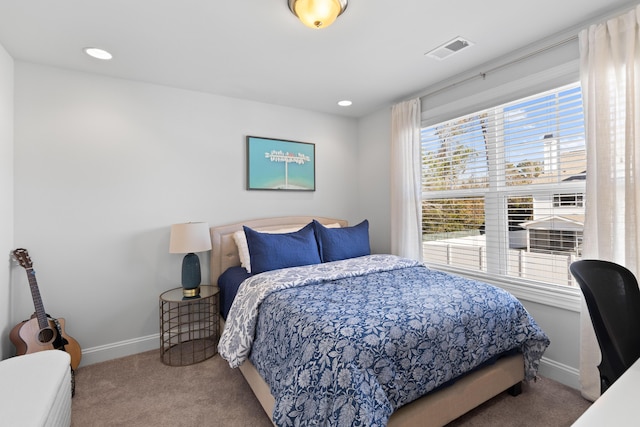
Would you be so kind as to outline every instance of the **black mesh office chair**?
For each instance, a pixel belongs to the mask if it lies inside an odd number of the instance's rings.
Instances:
[[[585,298],[602,356],[602,360],[598,367],[601,381],[601,393],[605,392],[640,356],[640,290],[635,276],[626,268],[614,263],[600,260],[580,260],[571,264],[570,268],[571,272],[578,282]]]

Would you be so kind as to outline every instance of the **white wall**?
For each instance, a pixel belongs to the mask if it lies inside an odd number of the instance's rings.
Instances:
[[[66,319],[67,333],[79,341],[84,351],[84,364],[158,347],[158,295],[165,290],[179,286],[182,255],[168,254],[169,224],[190,221],[204,221],[217,225],[265,216],[304,214],[345,218],[352,223],[360,220],[358,204],[357,121],[305,111],[40,66],[16,61],[15,70],[15,245],[27,248],[32,258],[45,307],[50,314]],[[245,138],[246,134],[316,143],[316,192],[245,191]],[[25,274],[14,271],[13,323],[34,312]],[[201,256],[204,278],[208,277],[208,255]]]
[[[390,253],[391,247],[390,226],[391,222],[390,191],[390,166],[391,110],[385,108],[360,119],[358,123],[358,159],[360,164],[358,182],[358,206],[360,217],[370,219],[370,236],[372,253]]]
[[[0,360],[9,357],[11,353],[8,334],[12,326],[10,315],[11,311],[10,294],[10,254],[13,244],[13,93],[14,65],[13,60],[8,54],[2,45],[0,45],[0,255],[0,304],[0,352]]]

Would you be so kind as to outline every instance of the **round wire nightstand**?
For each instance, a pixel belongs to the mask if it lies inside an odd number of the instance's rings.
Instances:
[[[219,335],[218,304],[219,287],[202,284],[199,298],[183,298],[183,288],[172,289],[161,294],[159,298],[160,324],[160,343],[161,359],[163,363],[173,366],[184,366],[204,361],[216,354]]]

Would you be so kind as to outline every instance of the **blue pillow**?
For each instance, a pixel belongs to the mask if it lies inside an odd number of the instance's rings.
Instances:
[[[243,225],[247,241],[251,263],[252,275],[272,270],[320,263],[321,261],[313,225],[310,223],[297,232],[277,234],[261,233]]]
[[[313,222],[320,251],[322,262],[328,262],[357,257],[366,255],[370,255],[369,232],[369,226],[368,219],[352,227],[330,228],[325,227],[315,219]]]

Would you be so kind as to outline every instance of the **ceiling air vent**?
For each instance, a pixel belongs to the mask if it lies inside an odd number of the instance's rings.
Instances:
[[[442,60],[468,47],[473,45],[473,43],[461,37],[457,37],[430,51],[425,54],[427,56],[438,60]]]

